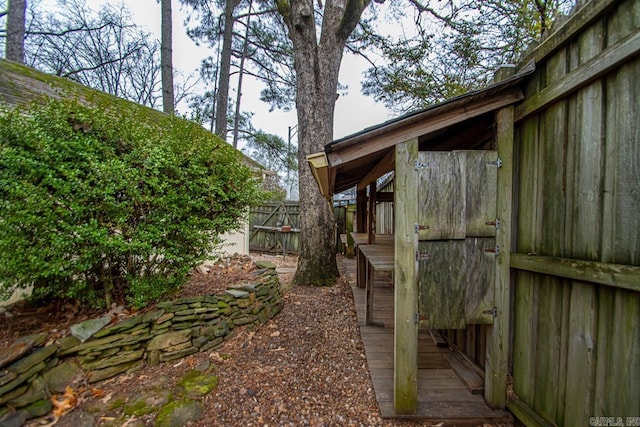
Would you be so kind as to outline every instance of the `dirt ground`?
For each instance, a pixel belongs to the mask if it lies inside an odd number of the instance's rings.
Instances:
[[[225,265],[220,265],[205,274],[195,273],[181,294],[186,295],[215,291],[242,280],[253,260],[264,259],[275,263],[284,292],[284,309],[268,323],[252,331],[242,328],[236,329],[235,336],[214,352],[198,353],[181,360],[144,368],[132,374],[122,375],[96,384],[99,393],[78,404],[79,408],[94,407],[108,408],[111,402],[130,399],[159,384],[170,390],[188,370],[205,364],[220,378],[217,388],[202,398],[204,411],[199,421],[188,425],[199,426],[380,426],[426,424],[381,420],[358,328],[352,291],[343,275],[333,287],[290,286],[297,259],[261,255],[250,259],[241,257]],[[52,335],[61,334],[71,325],[99,313],[80,310],[71,306],[65,307],[30,308],[17,306],[0,316],[9,314],[10,319],[3,319],[0,334],[0,345],[5,345],[15,337],[40,330],[49,331]],[[155,414],[124,418],[120,409],[104,410],[100,413],[93,412],[97,425],[154,425]],[[71,412],[55,422],[59,425],[73,425]],[[30,422],[30,425],[53,425],[51,417]]]

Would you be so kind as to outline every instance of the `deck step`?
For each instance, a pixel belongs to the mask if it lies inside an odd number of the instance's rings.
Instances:
[[[448,355],[447,356],[449,363],[451,367],[462,381],[470,392],[473,394],[484,394],[484,379],[473,366],[458,353],[455,352]]]

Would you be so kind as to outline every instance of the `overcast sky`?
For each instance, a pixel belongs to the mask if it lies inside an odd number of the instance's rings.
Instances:
[[[366,65],[364,60],[351,54],[345,54],[341,67],[340,81],[349,87],[348,94],[338,98],[336,105],[334,127],[334,135],[336,139],[359,131],[367,127],[383,122],[390,118],[390,114],[382,104],[375,103],[370,97],[366,97],[360,93],[360,81]],[[245,77],[243,84],[242,110],[254,113],[252,121],[255,128],[280,136],[286,141],[289,126],[295,126],[297,122],[295,110],[285,113],[278,110],[269,113],[269,106],[259,100],[259,94],[262,88],[259,82]],[[208,55],[207,48],[197,47],[188,37],[183,23],[186,9],[179,5],[178,0],[173,0],[173,31],[174,43],[173,47],[174,67],[186,75],[192,73],[196,74],[202,58]],[[146,27],[160,39],[160,6],[156,0],[125,0],[124,2],[133,13],[137,24]],[[88,0],[95,10],[106,0]],[[235,98],[235,83],[231,82],[233,92],[231,96]]]

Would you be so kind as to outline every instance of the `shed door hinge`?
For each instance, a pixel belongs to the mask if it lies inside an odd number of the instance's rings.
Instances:
[[[496,307],[492,307],[494,308],[487,310],[485,310],[481,313],[490,315],[494,318],[496,318],[498,314],[497,309]]]
[[[423,253],[419,251],[416,251],[415,254],[415,260],[419,262],[420,261],[429,261],[431,258],[431,254],[427,253]]]
[[[430,165],[427,163],[419,162],[417,159],[414,163],[414,169],[417,171],[424,168],[426,168]]]
[[[425,225],[421,225],[417,223],[415,223],[414,228],[414,230],[416,234],[420,232],[418,231],[425,230],[429,229],[429,226]]]
[[[492,248],[484,249],[484,252],[493,253],[496,255],[494,256],[499,256],[500,252],[499,246],[494,247],[496,248]]]
[[[428,318],[424,315],[420,315],[419,313],[415,313],[414,316],[414,320],[415,324],[417,324],[421,321],[426,321],[427,319]]]
[[[500,230],[501,223],[500,219],[496,218],[494,221],[490,221],[486,222],[486,225],[493,226],[498,230],[499,228]]]
[[[487,165],[496,166],[498,167],[496,168],[501,168],[502,166],[502,160],[499,158],[498,157],[496,161],[487,162]]]

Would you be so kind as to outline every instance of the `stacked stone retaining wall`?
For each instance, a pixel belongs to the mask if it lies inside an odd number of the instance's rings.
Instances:
[[[64,391],[67,385],[81,381],[95,383],[122,373],[134,371],[145,364],[152,365],[184,357],[197,352],[213,350],[221,346],[235,328],[242,325],[259,325],[266,322],[281,310],[283,302],[279,281],[273,265],[257,263],[259,269],[254,271],[250,281],[241,285],[233,286],[221,294],[186,297],[159,303],[155,310],[130,317],[114,324],[109,316],[89,320],[71,327],[71,335],[53,340],[45,333],[22,337],[0,353],[0,425],[21,425],[29,419],[47,414],[52,408],[51,396]]]

